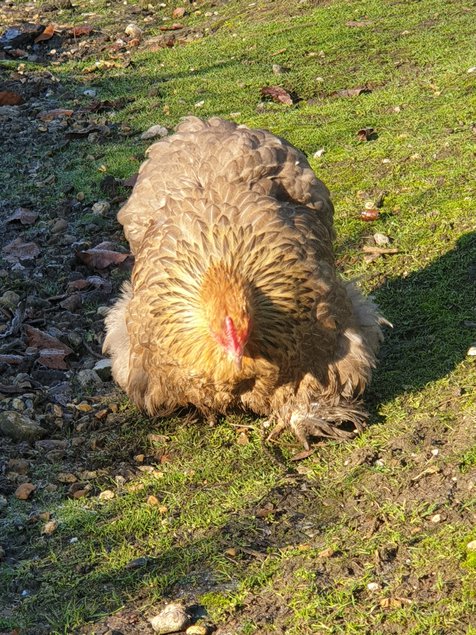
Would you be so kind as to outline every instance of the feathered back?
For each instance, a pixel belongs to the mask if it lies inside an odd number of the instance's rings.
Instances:
[[[178,209],[187,210],[186,200],[194,202],[204,199],[204,193],[208,199],[207,203],[238,205],[241,213],[246,213],[248,205],[254,206],[258,217],[257,196],[245,197],[246,192],[272,197],[273,201],[302,205],[315,211],[331,237],[333,209],[326,186],[315,177],[304,154],[284,140],[264,130],[254,130],[217,118],[204,121],[195,117],[188,117],[177,127],[177,133],[154,144],[148,150],[148,158],[141,167],[138,179],[131,196],[118,215],[132,250],[136,253],[151,222],[164,222],[172,216],[176,220]],[[204,222],[212,224],[220,213],[219,208],[209,204]]]

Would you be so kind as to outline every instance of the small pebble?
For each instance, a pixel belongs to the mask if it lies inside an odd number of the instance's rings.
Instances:
[[[94,370],[90,369],[83,369],[78,372],[77,377],[78,382],[83,389],[89,386],[97,385],[101,385],[102,381],[99,376]]]
[[[382,246],[380,247],[386,246],[390,244],[390,240],[389,237],[382,233],[378,232],[373,235],[373,237],[374,241],[377,246]]]
[[[94,203],[91,209],[92,213],[96,215],[100,215],[102,216],[106,215],[109,211],[111,207],[110,203],[107,201],[99,201],[95,203]]]
[[[237,440],[237,444],[242,446],[250,444],[249,443],[249,438],[246,432],[242,432],[238,435]]]
[[[272,70],[275,75],[281,75],[287,72],[288,69],[278,64],[273,64],[272,66]]]
[[[6,291],[0,298],[0,305],[11,310],[13,310],[17,307],[20,302],[20,296],[13,291]]]
[[[40,439],[45,436],[46,430],[36,423],[36,422],[14,410],[10,411],[4,411],[0,413],[0,436],[5,436],[15,441],[26,441],[31,442]]]
[[[68,222],[64,219],[58,219],[53,225],[51,230],[53,234],[63,233],[63,232],[67,230],[68,226]]]
[[[88,494],[88,490],[84,489],[80,489],[75,491],[71,494],[74,499],[78,499],[83,497],[87,495]]]
[[[467,352],[467,355],[470,356],[476,356],[476,344],[472,344],[474,345],[471,345]]]
[[[142,37],[142,31],[137,25],[133,24],[129,24],[125,29],[125,34],[134,39],[136,39],[140,40]]]
[[[135,569],[146,566],[147,565],[149,561],[147,557],[140,557],[131,561],[126,564],[126,569]]]
[[[319,158],[323,156],[325,152],[325,148],[320,148],[313,154],[313,158]]]
[[[194,624],[187,628],[185,632],[186,632],[186,635],[208,635],[209,631],[208,627],[204,625]]]
[[[186,609],[183,605],[176,603],[171,603],[164,608],[159,614],[150,619],[150,622],[154,631],[160,635],[165,635],[169,633],[173,633],[185,630],[190,623],[190,617]]]
[[[19,459],[13,458],[8,461],[8,468],[12,471],[16,472],[18,474],[24,475],[28,473],[30,465],[28,460],[24,459]]]
[[[371,582],[367,584],[367,589],[372,592],[375,592],[379,590],[380,589],[380,585],[378,583],[374,582]]]
[[[67,473],[61,472],[57,474],[57,480],[62,483],[69,484],[75,483],[78,479],[77,478],[74,474],[70,473]]]
[[[44,525],[41,531],[42,535],[49,535],[53,534],[56,530],[58,526],[58,522],[55,520],[51,520]]]
[[[94,373],[95,371],[102,381],[109,381],[112,377],[112,363],[111,359],[102,359],[97,361],[93,369]]]
[[[141,134],[141,139],[144,140],[152,139],[158,137],[164,137],[168,135],[168,130],[164,126],[158,125],[153,125]]]
[[[439,523],[442,519],[442,518],[441,514],[436,514],[432,516],[430,520],[431,520],[431,522],[435,524]]]
[[[470,551],[476,551],[476,540],[472,540],[474,541],[470,541],[466,546],[467,550]]]
[[[98,499],[100,500],[107,501],[112,499],[115,497],[115,493],[111,490],[104,490],[98,495]]]

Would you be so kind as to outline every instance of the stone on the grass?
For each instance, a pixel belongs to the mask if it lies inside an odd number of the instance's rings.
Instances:
[[[55,520],[51,520],[47,522],[46,522],[42,528],[41,533],[44,535],[52,535],[56,530],[58,526],[58,522]]]
[[[125,29],[125,34],[134,39],[136,39],[140,40],[142,37],[142,29],[135,24],[131,23],[132,24],[127,25]]]
[[[373,235],[373,238],[376,245],[382,247],[386,246],[390,244],[390,240],[388,236],[382,233],[378,232]]]
[[[97,362],[92,370],[95,371],[102,381],[109,381],[112,377],[112,360],[108,359],[102,359]]]
[[[0,298],[0,305],[6,308],[13,310],[17,307],[20,302],[20,296],[13,291],[8,290]]]
[[[190,616],[186,608],[182,604],[176,603],[171,603],[166,606],[159,614],[150,619],[150,622],[154,631],[160,635],[179,632],[185,630],[190,623]]]
[[[77,379],[81,387],[85,388],[89,386],[103,384],[101,379],[95,370],[91,369],[84,369],[79,371],[77,375]]]
[[[192,625],[186,629],[186,635],[208,635],[210,631],[208,627],[205,625],[196,624]]]
[[[100,492],[98,496],[98,499],[102,501],[107,501],[112,499],[115,497],[115,493],[111,490],[105,490],[101,492]]]
[[[46,435],[47,431],[30,418],[16,411],[5,411],[0,413],[0,435],[5,436],[15,441],[37,441]]]
[[[91,209],[92,213],[96,215],[105,215],[110,210],[111,206],[109,202],[107,201],[99,201],[95,203],[94,203]]]
[[[153,125],[148,129],[141,134],[141,139],[144,140],[152,139],[158,137],[163,137],[167,136],[168,132],[167,128],[163,126],[159,125]]]

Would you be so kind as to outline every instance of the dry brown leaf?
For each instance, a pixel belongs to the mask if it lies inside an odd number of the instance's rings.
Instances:
[[[281,103],[288,105],[293,105],[293,100],[290,94],[283,88],[279,86],[270,86],[268,87],[263,87],[261,90],[261,94],[263,97],[267,97],[271,98],[274,102]]]
[[[292,461],[298,461],[306,459],[314,453],[314,449],[310,449],[308,450],[304,450],[298,453],[294,454],[291,458]]]
[[[67,287],[68,291],[79,291],[84,289],[88,287],[90,284],[87,279],[81,279],[73,281],[72,281],[68,283]]]
[[[182,29],[185,27],[181,24],[177,23],[173,23],[172,25],[163,25],[159,27],[161,31],[173,31]]]
[[[24,483],[19,485],[15,491],[15,497],[20,500],[27,500],[36,489],[35,485],[31,483]]]
[[[255,511],[255,516],[258,518],[264,518],[272,514],[276,511],[275,506],[271,503],[266,503],[263,507],[259,508]]]
[[[37,213],[25,208],[20,207],[15,210],[11,216],[6,219],[7,223],[19,221],[23,225],[29,225],[34,224],[38,217],[38,213]]]
[[[25,332],[27,337],[27,341],[29,346],[37,349],[50,351],[51,350],[57,350],[62,351],[66,355],[73,353],[72,349],[55,337],[36,328],[30,325],[25,325]]]
[[[398,597],[393,598],[383,598],[380,602],[380,606],[383,608],[400,608],[404,606],[412,603],[410,599]]]
[[[33,242],[25,242],[20,238],[18,238],[7,244],[2,250],[5,255],[6,253],[5,259],[10,262],[16,262],[20,260],[30,260],[35,258],[40,254],[40,250],[37,244]]]
[[[183,7],[177,7],[173,10],[172,15],[172,17],[176,19],[179,19],[184,17],[186,13],[186,9]]]
[[[38,362],[43,366],[50,369],[61,370],[65,370],[69,368],[64,358],[69,354],[62,350],[54,349],[44,349],[39,352]]]
[[[10,105],[10,106],[22,104],[24,101],[23,97],[19,94],[15,92],[11,91],[0,91],[0,106]]]
[[[376,137],[375,136],[375,132],[373,128],[371,127],[365,127],[358,130],[357,134],[359,141],[363,141],[363,142],[371,140]]]
[[[371,222],[377,220],[379,217],[379,211],[376,209],[365,209],[360,212],[360,219],[363,221],[367,222]]]
[[[45,111],[38,114],[38,118],[45,122],[53,121],[52,120],[65,117],[70,117],[73,115],[74,111],[70,109],[60,108],[48,111]]]
[[[69,33],[70,37],[76,38],[90,35],[93,30],[93,27],[89,25],[82,25],[78,26],[75,26],[70,29]]]
[[[46,27],[41,34],[36,37],[34,41],[36,43],[37,43],[51,39],[55,33],[56,27],[57,26],[51,23],[46,26]]]
[[[111,265],[117,265],[123,262],[128,258],[128,254],[118,252],[108,249],[100,248],[96,247],[88,250],[76,252],[78,259],[91,268],[100,269],[104,269]]]

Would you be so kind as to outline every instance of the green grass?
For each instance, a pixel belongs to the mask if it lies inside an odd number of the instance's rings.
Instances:
[[[12,614],[0,616],[2,629],[31,629],[48,622],[52,633],[69,633],[124,606],[137,606],[150,615],[161,600],[182,590],[186,598],[202,604],[216,623],[232,623],[236,633],[324,634],[403,633],[411,635],[474,634],[476,559],[464,547],[474,536],[476,362],[464,355],[476,336],[463,322],[476,321],[474,186],[474,72],[474,18],[467,3],[458,0],[286,2],[238,1],[187,15],[183,23],[203,30],[204,37],[185,45],[153,52],[137,50],[130,67],[83,73],[92,61],[64,63],[53,71],[69,88],[76,105],[85,87],[96,87],[100,99],[128,98],[126,105],[111,116],[112,123],[131,127],[132,137],[117,136],[96,144],[76,140],[61,151],[61,165],[49,160],[45,173],[55,173],[56,183],[45,191],[9,180],[4,196],[15,200],[28,197],[47,209],[68,188],[92,202],[100,198],[101,166],[118,179],[136,173],[147,145],[138,134],[156,122],[171,128],[185,115],[222,116],[283,135],[307,154],[312,166],[332,191],[336,209],[338,263],[347,277],[357,277],[396,327],[388,336],[368,399],[372,426],[356,440],[342,445],[328,442],[303,463],[288,460],[295,449],[286,435],[280,440],[281,462],[273,461],[261,445],[259,424],[251,419],[250,444],[239,446],[233,420],[212,428],[177,420],[149,423],[126,405],[121,422],[94,457],[107,468],[116,460],[132,463],[135,453],[146,453],[155,473],[139,473],[125,486],[105,477],[94,482],[94,493],[113,488],[116,498],[105,503],[94,496],[76,501],[45,493],[36,497],[36,507],[49,510],[60,524],[52,538],[41,537],[38,525],[28,526],[25,505],[16,501],[0,531],[0,543],[13,541],[18,523],[26,527],[26,541],[18,548],[16,562],[2,566],[4,600],[13,602],[24,588],[31,591]],[[400,253],[367,264],[360,250],[376,231],[387,234]],[[260,88],[275,83],[297,93],[301,101],[290,107],[260,101]],[[291,503],[263,520],[256,517],[256,510],[296,486]],[[358,216],[366,201],[383,198],[379,221],[365,225]],[[154,457],[160,449],[146,438],[153,431],[170,436],[163,448],[172,460],[161,465]],[[112,29],[110,3],[94,3],[97,25]],[[352,98],[337,97],[335,90],[370,85],[372,93]],[[356,132],[365,125],[376,129],[377,140],[359,143]],[[397,549],[396,561],[386,566],[376,554],[389,545]],[[286,607],[267,619],[249,607]],[[162,513],[145,502],[152,493],[167,510]],[[273,62],[290,68],[286,75],[273,75]],[[205,30],[214,22],[204,14],[218,10],[215,32]],[[365,19],[371,25],[351,28],[345,22]],[[142,567],[127,567],[135,558],[147,558]],[[318,557],[330,545],[336,550],[332,557]],[[171,14],[171,7],[157,10],[157,17]],[[377,581],[379,590],[370,592],[366,584]],[[312,158],[320,147],[326,150],[321,158]],[[18,157],[5,159],[10,170]],[[454,476],[456,490],[446,491]],[[444,519],[433,524],[435,513]]]

